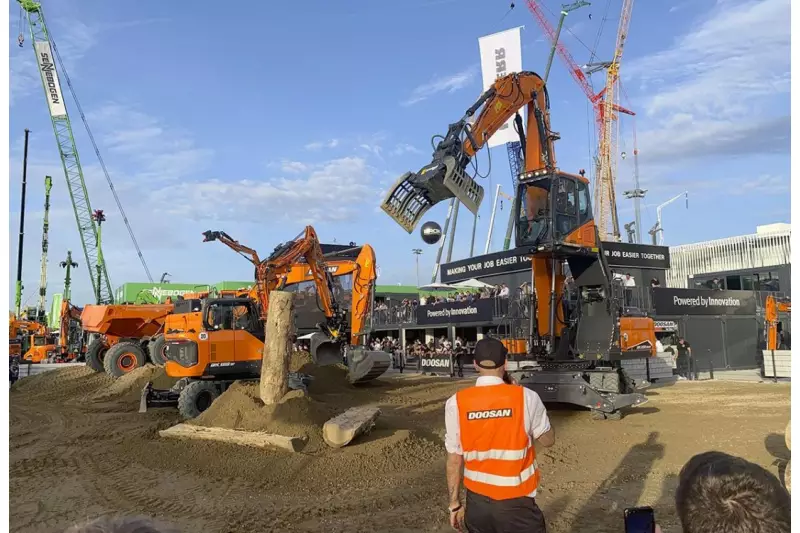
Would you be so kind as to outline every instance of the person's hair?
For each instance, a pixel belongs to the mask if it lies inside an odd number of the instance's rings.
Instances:
[[[149,518],[141,516],[130,517],[110,516],[104,516],[92,520],[71,526],[62,533],[180,533],[177,528],[164,524],[156,522]]]
[[[790,495],[775,476],[762,467],[738,457],[715,451],[694,455],[680,471],[679,483],[676,493],[676,507],[684,533],[714,533],[722,531],[729,533],[782,533],[790,531],[791,518],[790,514],[791,502]]]

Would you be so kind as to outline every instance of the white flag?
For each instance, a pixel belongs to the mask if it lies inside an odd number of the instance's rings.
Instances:
[[[495,81],[499,77],[522,70],[521,49],[521,38],[520,31],[521,27],[511,29],[479,38],[479,43],[483,84],[484,91],[488,89]],[[488,141],[487,145],[489,148],[520,140],[519,136],[514,129],[512,116]],[[524,114],[521,109],[520,113],[524,118]]]
[[[63,116],[67,114],[53,56],[49,42],[45,41],[37,41],[34,45],[41,77],[47,94],[48,103],[50,112],[53,117]]]

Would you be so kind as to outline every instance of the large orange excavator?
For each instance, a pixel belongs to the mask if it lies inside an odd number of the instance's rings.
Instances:
[[[57,335],[39,323],[30,337],[29,348],[22,357],[23,361],[35,363],[54,362],[66,362],[75,360],[85,353],[86,349],[83,339],[83,333],[80,322],[81,310],[65,299],[61,304],[58,335]]]
[[[239,243],[223,232],[204,232],[205,241],[218,240],[249,259],[255,265],[256,283],[247,297],[212,299],[180,302],[167,318],[165,328],[166,375],[180,380],[172,390],[155,390],[150,383],[143,390],[141,408],[175,406],[186,419],[200,415],[233,381],[257,379],[260,374],[265,338],[265,321],[269,312],[269,293],[275,290],[286,290],[290,275],[312,279],[316,290],[316,298],[325,318],[311,338],[311,356],[318,366],[347,363],[350,383],[360,383],[373,380],[384,374],[391,364],[391,354],[366,349],[376,274],[374,250],[366,245],[361,247],[353,274],[353,294],[350,310],[340,305],[342,291],[338,291],[313,228],[309,225],[296,239],[279,245],[267,259],[261,260],[256,251]],[[289,382],[300,386],[295,375]]]
[[[544,81],[534,72],[519,72],[500,77],[466,112],[465,116],[449,127],[447,133],[436,147],[432,162],[416,173],[405,173],[389,191],[381,208],[410,234],[426,211],[439,202],[455,197],[476,213],[484,190],[467,172],[471,160],[493,134],[512,118],[524,149],[524,170],[518,177],[518,188],[515,199],[515,241],[518,251],[532,258],[535,311],[529,333],[530,368],[517,374],[520,383],[537,391],[544,401],[571,403],[589,407],[596,418],[619,418],[621,408],[646,402],[644,395],[634,392],[634,383],[621,367],[622,359],[655,355],[656,343],[653,321],[642,313],[624,308],[622,296],[612,278],[592,215],[588,182],[582,171],[577,175],[558,170],[553,143],[561,137],[550,129],[549,98]],[[564,316],[565,265],[573,279],[579,299],[568,316]],[[518,112],[527,107],[527,129]]]

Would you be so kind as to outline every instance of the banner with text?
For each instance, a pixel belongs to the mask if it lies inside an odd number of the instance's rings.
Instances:
[[[509,250],[474,257],[441,265],[440,281],[446,284],[493,275],[532,269],[529,256],[514,250]]]
[[[422,357],[420,363],[420,370],[423,372],[429,372],[440,374],[444,373],[449,374],[451,371],[451,367],[452,363],[449,355],[431,354]]]
[[[756,294],[751,291],[739,291],[733,290],[727,291],[695,289],[663,288],[653,288],[653,300],[656,316],[697,315],[755,315],[757,309]]]
[[[491,322],[493,317],[494,303],[494,299],[481,299],[471,302],[451,302],[420,306],[416,310],[417,325],[434,325],[456,323],[479,322]]]
[[[603,242],[602,244],[608,265],[613,266],[643,268],[666,270],[670,268],[670,261],[669,248],[665,246],[661,246],[614,242]]]
[[[51,116],[54,117],[63,116],[67,114],[60,85],[57,74],[53,56],[49,42],[45,41],[37,41],[34,44],[39,69],[46,92]]]
[[[483,87],[485,92],[495,81],[499,77],[522,70],[520,26],[512,29],[478,38],[479,42]],[[510,142],[519,141],[519,136],[514,130],[512,117],[489,139],[487,144],[489,148],[506,144]],[[525,120],[525,114],[521,112],[523,121]]]

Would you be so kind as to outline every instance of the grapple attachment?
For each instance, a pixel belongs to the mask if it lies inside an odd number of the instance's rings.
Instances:
[[[454,157],[446,156],[436,160],[416,173],[407,172],[394,184],[381,205],[382,209],[410,234],[423,216],[431,207],[442,201],[455,197],[474,214],[478,212],[484,193],[483,187],[465,173]]]
[[[360,347],[349,347],[346,351],[349,381],[354,384],[373,380],[384,374],[391,365],[391,355],[387,352],[366,350]],[[344,363],[344,355],[342,343],[322,333],[315,333],[310,340],[310,348],[312,359],[317,366],[325,366]]]

